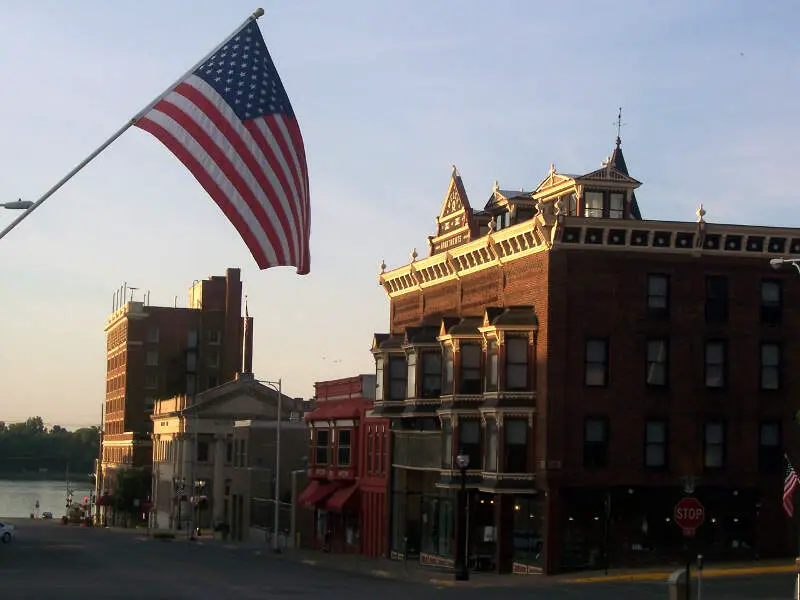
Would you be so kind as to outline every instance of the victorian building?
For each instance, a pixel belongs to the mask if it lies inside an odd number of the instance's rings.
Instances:
[[[456,543],[468,548],[469,561],[505,572],[544,573],[606,564],[621,566],[682,556],[686,542],[672,520],[674,503],[690,492],[705,504],[707,517],[694,542],[708,558],[792,555],[793,543],[781,506],[783,452],[798,451],[793,399],[800,393],[797,334],[800,314],[786,309],[800,302],[800,285],[793,273],[771,270],[769,258],[800,255],[800,229],[709,224],[701,206],[696,222],[643,221],[636,193],[641,183],[629,175],[619,141],[600,169],[581,175],[559,174],[554,165],[534,190],[510,191],[496,186],[482,210],[473,210],[455,167],[425,258],[413,252],[409,263],[390,270],[383,265],[379,280],[390,300],[390,329],[373,339],[377,378],[375,413],[392,421],[390,548],[393,556],[418,557],[425,563],[453,565]],[[462,484],[462,469],[467,492],[466,540],[455,531],[459,509],[454,491]]]
[[[107,501],[114,487],[114,471],[120,468],[139,468],[148,482],[153,453],[151,416],[157,400],[181,394],[189,397],[234,379],[242,364],[244,351],[249,370],[252,354],[252,317],[242,317],[242,285],[239,269],[231,268],[222,276],[214,276],[194,282],[189,291],[188,307],[153,306],[149,304],[149,292],[140,300],[134,300],[134,288],[120,289],[116,295],[112,314],[106,320],[105,329],[107,341],[107,375],[101,467],[97,485],[103,499]]]
[[[389,547],[388,528],[389,420],[372,415],[375,386],[375,375],[362,375],[354,377],[315,383],[315,408],[305,416],[308,427],[308,485],[297,499],[302,506],[313,511],[316,525],[312,546],[332,552],[357,553],[375,557],[387,557]]]

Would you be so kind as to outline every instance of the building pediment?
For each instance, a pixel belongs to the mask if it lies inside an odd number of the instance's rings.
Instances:
[[[551,192],[561,188],[573,186],[575,182],[575,176],[571,175],[557,173],[555,169],[555,165],[551,165],[549,173],[540,183],[531,195],[537,197],[541,195],[545,192]]]
[[[473,239],[473,226],[472,222],[473,214],[462,180],[457,170],[454,166],[447,192],[436,221],[436,233],[428,238],[431,255],[438,253],[462,244],[467,243]]]
[[[184,414],[188,417],[196,415],[200,418],[223,418],[233,416],[237,418],[263,418],[274,419],[277,414],[277,405],[278,395],[277,390],[251,379],[239,379],[198,394],[193,405],[185,409]],[[284,416],[290,416],[295,409],[294,399],[282,394],[282,412]]]
[[[637,180],[611,166],[603,166],[601,168],[576,178],[576,182],[593,182],[598,181],[619,183],[626,184],[625,187],[634,188],[638,187],[642,184]]]

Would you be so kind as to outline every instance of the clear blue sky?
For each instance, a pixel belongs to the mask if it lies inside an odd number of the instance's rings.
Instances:
[[[153,304],[185,303],[190,282],[240,265],[256,323],[254,371],[262,378],[282,378],[290,395],[311,396],[313,381],[371,371],[370,335],[388,328],[388,303],[376,280],[381,258],[392,267],[406,262],[414,246],[423,256],[454,163],[462,173],[473,206],[481,208],[497,179],[504,188],[533,187],[545,176],[552,161],[564,173],[595,169],[613,148],[617,106],[624,106],[623,144],[631,174],[645,183],[638,195],[645,218],[691,220],[701,200],[711,221],[800,226],[793,181],[799,149],[800,45],[796,32],[800,9],[789,1],[612,2],[295,0],[267,2],[260,24],[300,122],[308,154],[312,204],[312,274],[300,278],[288,267],[260,272],[236,232],[190,174],[156,139],[137,129],[127,133],[0,244],[0,418],[11,422],[39,413],[48,422],[74,426],[98,421],[105,388],[104,324],[114,289],[124,282],[150,292]],[[256,7],[258,1],[140,0],[135,3],[0,0],[0,198],[33,200],[224,37]],[[16,215],[0,210],[0,228]]]

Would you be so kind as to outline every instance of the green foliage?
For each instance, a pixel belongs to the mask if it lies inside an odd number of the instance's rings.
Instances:
[[[99,441],[99,431],[97,427],[81,428],[71,433],[57,424],[48,431],[45,426],[42,417],[29,417],[25,422],[9,424],[0,423],[0,475],[11,476],[18,474],[40,473],[46,470],[49,475],[62,477],[68,469],[76,478],[89,475],[93,469],[93,461],[98,457]]]
[[[127,468],[116,471],[116,489],[114,494],[115,508],[118,510],[128,512],[134,512],[134,500],[144,501],[148,493],[148,478],[146,473],[136,469]]]

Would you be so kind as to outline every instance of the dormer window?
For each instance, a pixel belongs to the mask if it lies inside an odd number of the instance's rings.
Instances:
[[[511,213],[507,210],[506,210],[496,215],[495,220],[495,230],[500,230],[509,227],[511,224]]]
[[[481,346],[477,344],[462,344],[461,348],[460,391],[461,394],[481,394],[481,375],[480,371],[481,351]]]
[[[487,392],[497,391],[498,387],[498,345],[496,339],[492,339],[487,342],[486,384],[485,388]]]
[[[584,216],[592,218],[603,218],[603,196],[602,192],[585,192],[585,201]]]
[[[528,368],[529,346],[527,337],[508,337],[506,340],[506,376],[505,389],[512,391],[521,391],[528,389]]]
[[[611,192],[609,195],[609,206],[608,217],[612,219],[620,219],[624,218],[625,195],[623,193]]]

